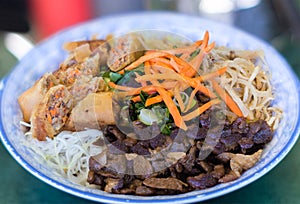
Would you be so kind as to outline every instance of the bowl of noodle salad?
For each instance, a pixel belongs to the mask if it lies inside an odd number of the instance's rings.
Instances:
[[[159,203],[174,202],[187,203],[207,200],[237,190],[258,179],[275,167],[287,154],[298,139],[299,131],[299,81],[285,60],[268,44],[240,30],[196,17],[166,13],[141,13],[97,19],[73,27],[56,34],[38,45],[16,65],[12,72],[1,81],[1,138],[4,145],[16,161],[33,175],[56,188],[79,197],[95,201],[109,203]]]

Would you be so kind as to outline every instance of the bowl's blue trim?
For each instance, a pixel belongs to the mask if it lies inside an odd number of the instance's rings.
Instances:
[[[298,117],[295,128],[284,149],[281,150],[273,160],[269,163],[265,165],[261,169],[257,171],[255,177],[251,177],[251,175],[242,178],[236,182],[234,186],[230,186],[215,190],[210,192],[193,195],[186,194],[186,197],[176,198],[169,198],[163,199],[161,196],[159,200],[154,197],[152,197],[146,200],[143,196],[140,200],[138,196],[134,197],[137,199],[130,199],[108,196],[96,195],[89,192],[85,192],[69,186],[60,183],[39,172],[26,161],[20,155],[13,147],[7,136],[3,127],[3,123],[1,120],[0,131],[0,136],[3,143],[6,148],[11,155],[16,160],[20,163],[22,167],[41,180],[47,183],[56,188],[66,192],[70,194],[91,200],[103,202],[124,203],[167,203],[175,201],[179,203],[187,203],[199,201],[203,201],[209,199],[234,191],[258,179],[264,175],[281,161],[288,153],[296,142],[299,136],[300,132],[300,117]],[[265,42],[259,39],[254,36],[252,36],[255,40],[259,41],[271,51],[281,58],[280,60],[286,64],[286,68],[289,73],[293,78],[291,80],[295,83],[295,87],[299,87],[297,91],[298,95],[297,99],[300,101],[300,83],[297,76],[294,73],[290,67],[282,57],[278,54],[276,50],[271,47]],[[0,90],[0,101],[2,105],[4,99],[3,96],[3,91],[5,87],[7,81],[11,77],[9,75],[1,81]],[[298,106],[297,114],[300,115]],[[0,111],[0,115],[2,115],[1,110]]]

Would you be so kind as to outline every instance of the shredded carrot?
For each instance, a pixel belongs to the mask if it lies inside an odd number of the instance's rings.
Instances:
[[[140,93],[142,91],[149,94],[158,94],[157,96],[151,97],[146,100],[145,107],[162,102],[164,102],[173,118],[176,126],[185,130],[187,129],[185,122],[199,115],[209,108],[214,104],[219,103],[220,99],[215,99],[216,95],[211,88],[205,86],[202,82],[212,79],[225,73],[227,67],[223,67],[213,72],[200,76],[196,76],[197,72],[201,65],[204,57],[214,48],[215,44],[214,42],[209,45],[209,33],[206,31],[202,40],[199,40],[188,46],[181,48],[177,48],[169,50],[152,50],[146,51],[144,55],[117,73],[123,74],[127,71],[132,70],[144,63],[144,73],[141,77],[138,73],[135,73],[136,77],[135,80],[142,85],[136,88],[132,87],[121,86],[111,82],[108,83],[109,86],[120,91],[128,96],[132,96],[131,101],[136,102],[141,101]],[[182,117],[176,104],[176,100],[181,111],[185,113],[190,110],[195,96],[198,91],[199,91],[212,99],[211,101]],[[194,88],[189,99],[188,104],[185,104],[180,93],[190,87]],[[228,107],[236,111],[239,110],[233,105],[237,105],[233,101],[229,101]],[[213,87],[219,96],[223,95],[219,93],[220,89]],[[223,100],[226,102],[230,96],[225,95]],[[198,54],[195,57],[191,58],[194,54]]]
[[[132,95],[136,95],[140,94],[141,90],[142,91],[148,94],[152,94],[156,93],[156,87],[154,86],[149,85],[151,86],[140,87],[133,90],[127,92],[127,95],[132,96]]]
[[[189,55],[203,43],[203,40],[199,40],[195,42],[192,45],[184,47],[172,49],[170,50],[164,50],[164,52],[167,52],[173,55],[181,55],[180,57],[181,59],[183,55]]]
[[[185,108],[185,106],[182,98],[180,92],[179,88],[178,86],[180,85],[176,85],[174,89],[174,96],[179,106],[181,111],[183,111]]]
[[[131,98],[129,99],[134,102],[134,103],[139,102],[141,101],[141,97],[139,95]]]
[[[146,61],[145,63],[144,70],[145,74],[151,74],[151,65],[149,61]]]
[[[136,90],[136,88],[123,86],[118,85],[113,82],[109,81],[111,82],[108,82],[108,85],[112,88],[119,90],[126,91],[131,91]]]
[[[215,46],[215,42],[214,42],[209,45],[204,49],[205,51],[205,53],[207,53],[211,51]]]
[[[162,74],[158,74],[144,75],[136,78],[136,81],[140,83],[142,81],[161,80],[175,80],[184,82],[188,83],[191,87],[195,88],[198,87],[201,92],[206,95],[212,98],[215,98],[216,96],[214,93],[203,85],[202,85],[198,82],[192,78],[184,76],[181,75],[174,72],[175,73]]]
[[[179,76],[181,75],[174,73],[176,72],[172,73],[171,72],[167,74],[156,74],[144,75],[136,78],[135,80],[140,83],[143,81],[160,80],[171,80],[184,81],[186,80],[182,77]]]
[[[147,86],[147,82],[143,81],[141,82],[140,82],[143,87],[146,86]],[[136,77],[140,77],[140,76],[136,71],[135,73]]]
[[[145,55],[144,55],[126,67],[121,71],[123,71],[128,70],[126,71],[131,70],[137,67],[146,61],[147,61],[154,58],[161,57],[169,56],[170,55],[169,53],[159,52],[152,52],[150,53],[149,53]]]
[[[189,69],[186,74],[188,76],[194,76],[198,71],[202,63],[204,57],[215,45],[213,42],[212,44],[208,46],[211,46],[207,48],[207,47],[201,49],[199,54],[191,60],[190,65],[191,63],[191,66],[195,69]]]
[[[209,33],[210,32],[206,31],[205,32],[202,44],[203,45],[202,49],[203,48],[207,47],[209,39]]]
[[[194,43],[195,46],[200,46],[203,42],[203,40],[199,40],[195,42]]]
[[[199,84],[192,92],[189,98],[189,100],[185,110],[183,111],[186,112],[191,108],[192,104],[192,103],[197,92],[198,92],[200,88]]]
[[[211,80],[214,89],[226,104],[230,110],[238,116],[241,117],[243,116],[243,114],[240,109],[231,97],[226,92],[215,80]]]
[[[160,87],[157,87],[157,90],[159,94],[160,94],[163,99],[163,100],[167,107],[174,120],[175,125],[180,128],[184,130],[187,130],[187,127],[179,111],[173,101],[171,97],[165,89]]]
[[[215,98],[216,96],[212,91],[203,85],[199,82],[198,82],[195,80],[192,79],[194,78],[184,77],[191,87],[195,89],[196,88],[200,89],[198,90],[200,91],[207,96],[211,98]]]
[[[194,80],[198,81],[203,82],[216,77],[221,75],[225,73],[227,69],[226,65],[225,67],[223,67],[213,72],[200,76],[194,78]]]
[[[175,71],[179,73],[180,71],[181,69],[182,71],[182,66],[181,66],[175,62],[175,61],[172,57],[170,60],[170,64],[174,69]]]
[[[193,119],[194,118],[195,118],[207,110],[213,105],[218,104],[216,103],[220,103],[220,100],[218,99],[214,99],[208,102],[191,112],[183,116],[182,117],[184,121],[188,121]]]
[[[159,95],[157,96],[155,96],[147,99],[145,103],[146,108],[147,107],[151,105],[159,103],[163,101],[162,97]]]
[[[156,61],[151,61],[151,65],[157,67],[162,67],[166,68],[170,70],[174,70],[172,66],[169,65],[164,63],[164,62],[157,61],[155,62]]]
[[[173,68],[170,62],[171,61],[165,58],[160,57],[158,58],[154,58],[150,60],[148,60],[152,63],[154,63],[154,65],[162,66],[170,69],[173,70]]]

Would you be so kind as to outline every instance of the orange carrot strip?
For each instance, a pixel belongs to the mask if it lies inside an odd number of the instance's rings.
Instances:
[[[209,45],[204,49],[205,51],[205,53],[209,53],[215,46],[215,42],[214,42]]]
[[[214,78],[221,75],[225,73],[227,69],[226,65],[225,67],[223,67],[213,72],[200,76],[194,78],[194,80],[198,81],[203,82],[210,79]]]
[[[156,87],[154,86],[148,86],[140,87],[136,88],[123,86],[117,85],[116,84],[112,82],[108,82],[108,85],[113,88],[118,90],[125,91],[124,93],[126,93],[128,95],[137,95],[142,91],[147,92],[145,93],[151,94],[156,93]]]
[[[174,95],[175,99],[176,99],[181,111],[182,111],[186,108],[185,107],[182,97],[181,97],[179,88],[178,86],[180,85],[176,85],[174,89]]]
[[[243,115],[240,109],[234,101],[230,96],[230,95],[226,93],[226,92],[215,80],[211,80],[214,89],[226,104],[231,111],[237,115],[237,116],[242,117]]]
[[[187,130],[187,127],[177,108],[177,107],[174,103],[171,97],[165,89],[160,87],[157,87],[157,90],[158,92],[161,96],[174,120],[175,125],[180,128],[184,130]]]
[[[203,40],[199,40],[195,42],[191,45],[183,47],[173,49],[169,50],[164,50],[164,52],[167,52],[173,55],[179,55],[188,54],[188,55],[190,54],[198,47],[203,43]]]
[[[151,66],[149,61],[146,61],[145,63],[144,70],[145,74],[151,74],[151,70],[150,72],[151,69]]]
[[[136,95],[140,94],[141,90],[142,91],[146,93],[151,94],[156,93],[156,87],[154,86],[146,86],[144,87],[140,87],[127,92],[127,95]]]
[[[206,48],[208,44],[209,38],[209,33],[210,32],[206,31],[205,32],[202,45],[204,46],[201,48]]]
[[[109,81],[111,82],[108,82],[108,85],[112,88],[119,90],[126,91],[132,91],[137,89],[137,88],[122,86],[118,85],[113,82]]]
[[[180,71],[181,69],[182,71],[182,66],[179,66],[179,63],[178,65],[172,57],[170,60],[170,64],[173,68],[175,71],[179,73]]]
[[[198,92],[200,88],[199,84],[192,92],[189,98],[189,100],[185,110],[183,111],[186,112],[190,109],[194,98],[197,92]]]
[[[208,102],[191,112],[183,116],[182,117],[184,121],[188,121],[198,116],[207,110],[213,105],[221,102],[220,101],[219,99],[215,99],[213,100],[212,100]]]
[[[149,106],[163,101],[162,97],[159,95],[158,96],[152,97],[147,99],[145,103],[145,106],[148,107]]]
[[[198,88],[199,90],[200,91],[207,96],[211,98],[215,98],[216,96],[212,91],[200,83],[195,80],[192,79],[194,78],[188,78],[190,77],[183,76],[184,78],[193,89]]]
[[[185,81],[185,79],[178,74],[174,72],[175,73],[170,73],[172,72],[165,74],[156,74],[144,75],[136,78],[136,81],[140,83],[143,81],[160,80],[170,80]]]
[[[139,83],[144,87],[145,86],[147,86],[147,82],[143,81]],[[142,76],[140,75],[136,72],[135,71],[136,78]]]
[[[137,67],[146,61],[147,61],[154,58],[161,57],[169,56],[170,55],[169,53],[161,52],[153,52],[149,53],[146,53],[148,54],[144,55],[129,65],[122,70],[131,70]]]
[[[193,43],[195,46],[200,46],[203,42],[203,40],[199,40]]]
[[[174,70],[172,66],[163,62],[159,61],[151,60],[151,64],[154,66],[158,67],[162,67],[166,68],[170,70]]]
[[[166,68],[167,67],[172,68],[171,64],[170,66],[170,62],[167,58],[159,57],[158,58],[154,58],[148,61],[153,62],[160,62],[164,64]]]
[[[138,96],[136,96],[129,99],[135,103],[141,101],[141,98],[139,94]]]
[[[185,74],[188,76],[194,76],[200,67],[202,63],[203,59],[206,53],[207,54],[215,45],[213,42],[210,46],[212,47],[204,48],[201,49],[199,54],[191,60],[190,65],[195,69],[189,69],[187,73]]]
[[[172,56],[172,57],[176,63],[180,66],[184,67],[184,69],[183,70],[192,70],[196,71],[195,70],[193,66],[191,66],[191,64],[182,59],[175,56]],[[190,74],[188,76],[185,72],[187,71],[183,71],[182,73],[182,70],[180,70],[180,74],[181,73],[189,77],[190,77],[194,76]]]

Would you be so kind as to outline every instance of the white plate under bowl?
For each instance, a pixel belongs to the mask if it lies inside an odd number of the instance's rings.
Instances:
[[[170,13],[139,13],[127,15],[106,17],[78,25],[55,35],[38,45],[24,57],[0,84],[1,109],[0,116],[0,123],[1,138],[4,145],[17,162],[29,172],[46,183],[68,193],[91,200],[108,203],[167,203],[171,202],[186,203],[201,201],[223,195],[238,189],[258,179],[275,167],[287,154],[295,143],[299,135],[299,100],[299,81],[288,64],[272,46],[238,29],[196,17]],[[186,37],[193,40],[199,40],[207,29],[211,35],[211,39],[220,45],[243,49],[260,49],[264,51],[272,76],[272,83],[275,87],[276,99],[275,104],[285,112],[279,128],[276,132],[274,138],[264,151],[263,156],[256,166],[245,172],[239,179],[232,182],[218,185],[208,189],[177,195],[144,197],[128,195],[115,195],[77,185],[53,173],[49,168],[39,161],[35,160],[31,152],[19,144],[24,136],[19,124],[21,116],[17,100],[18,96],[46,72],[54,71],[67,55],[62,49],[62,43],[69,41],[91,38],[95,34],[102,38],[111,33],[118,35],[132,31],[146,29],[154,29],[172,32]]]

